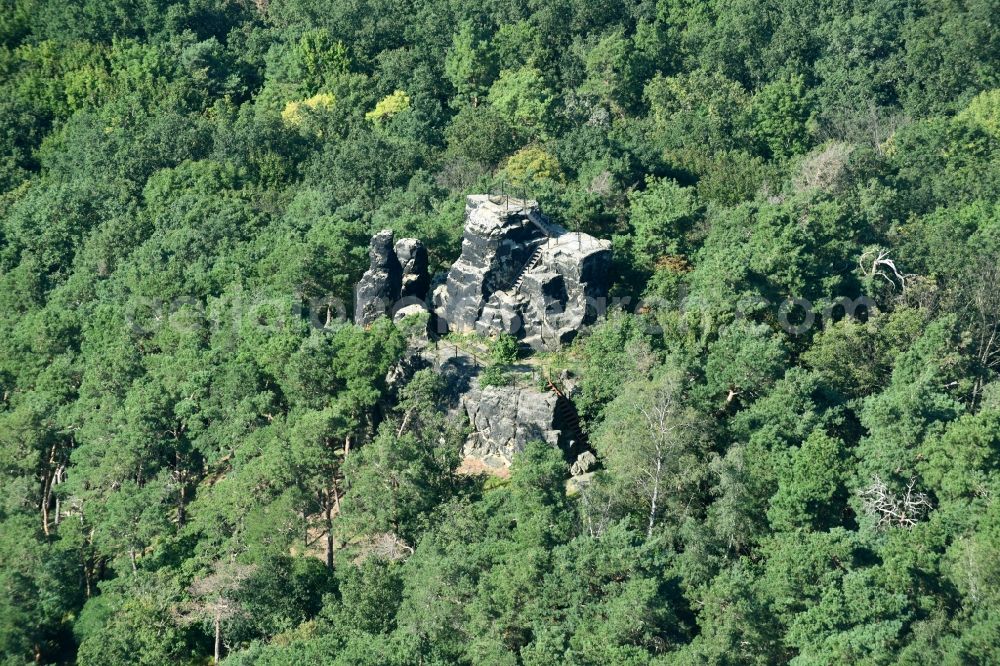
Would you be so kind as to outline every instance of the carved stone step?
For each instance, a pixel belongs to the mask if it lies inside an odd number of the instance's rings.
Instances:
[[[518,276],[509,290],[516,292],[520,287],[529,271],[537,265],[542,255],[542,247],[538,246],[535,250],[520,272]]]

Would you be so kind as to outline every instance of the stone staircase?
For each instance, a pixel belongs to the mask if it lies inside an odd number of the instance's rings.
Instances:
[[[558,397],[556,408],[556,415],[561,423],[565,425],[571,431],[575,444],[575,452],[583,451],[588,449],[589,445],[587,436],[581,425],[577,411],[571,400],[565,396],[553,382],[549,380],[548,385],[551,392],[555,393]]]
[[[529,271],[537,265],[541,257],[543,250],[543,246],[538,246],[523,267],[509,289],[511,291],[516,293],[519,289]]]
[[[538,212],[539,211],[531,209],[526,212],[527,219],[535,225],[548,238],[553,238],[557,235],[545,221]]]

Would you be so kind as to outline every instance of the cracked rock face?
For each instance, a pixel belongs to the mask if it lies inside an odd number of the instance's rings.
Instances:
[[[535,201],[477,195],[468,197],[461,256],[453,265],[444,284],[434,290],[434,310],[452,331],[491,334],[507,331],[538,349],[554,349],[567,342],[584,326],[593,322],[597,314],[596,303],[607,295],[607,280],[611,259],[611,243],[582,233],[572,233],[546,220]]]
[[[550,391],[541,391],[531,386],[479,386],[480,365],[472,355],[449,343],[426,345],[420,353],[425,362],[445,379],[448,414],[455,418],[468,418],[471,430],[463,448],[464,457],[476,459],[486,467],[499,470],[510,466],[515,455],[524,449],[528,442],[535,440],[543,441],[562,450],[565,455],[575,454],[579,444],[575,439],[579,433],[575,414],[567,411],[558,394]]]
[[[448,324],[450,331],[465,332],[474,331],[483,307],[493,293],[510,286],[530,257],[543,234],[528,218],[529,210],[538,206],[532,202],[492,199],[484,194],[467,197],[461,256],[451,267],[445,285],[435,291],[437,312]]]
[[[579,455],[571,467],[571,476],[580,476],[588,473],[597,464],[597,460],[593,453],[589,451],[585,451]]]
[[[372,237],[369,249],[370,266],[356,287],[355,294],[355,323],[364,326],[369,326],[379,317],[385,315],[398,297],[401,282],[402,270],[393,248],[393,231],[383,230]]]
[[[411,238],[404,238],[395,243],[394,251],[402,270],[399,298],[404,299],[414,298],[422,301],[426,300],[429,286],[428,261],[428,256],[426,248],[420,240]]]
[[[404,238],[395,243],[392,230],[385,229],[372,236],[369,249],[370,265],[355,288],[355,324],[369,327],[377,318],[393,314],[393,308],[424,303],[429,283],[427,255],[425,246],[418,239]]]
[[[462,396],[461,401],[475,430],[466,443],[464,454],[477,457],[488,465],[494,467],[509,466],[515,454],[523,450],[529,441],[539,440],[547,442],[553,446],[559,446],[562,433],[556,422],[557,395],[549,393],[543,394],[533,389],[521,389],[514,387],[490,387],[474,388]]]
[[[607,296],[607,278],[611,265],[610,243],[582,233],[566,233],[543,244],[539,264],[525,275],[520,291],[524,299],[523,314],[525,332],[524,337],[536,348],[553,349],[570,342],[583,327],[594,323],[597,317],[599,301]]]

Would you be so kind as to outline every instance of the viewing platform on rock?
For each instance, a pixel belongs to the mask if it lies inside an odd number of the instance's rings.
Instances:
[[[451,266],[445,278],[428,299],[429,284],[427,250],[418,238],[395,239],[392,230],[384,229],[371,238],[370,266],[355,289],[355,322],[366,327],[382,316],[400,317],[414,313],[431,311],[438,332],[495,334],[503,332],[515,336],[522,344],[537,350],[554,350],[572,340],[582,329],[596,320],[598,313],[594,305],[606,297],[611,261],[611,242],[579,232],[572,232],[546,218],[535,200],[482,194],[467,196],[461,254]]]
[[[452,265],[445,282],[434,290],[434,311],[451,332],[509,333],[536,349],[554,349],[569,341],[597,316],[588,305],[606,296],[611,243],[580,232],[570,232],[543,215],[537,201],[501,195],[472,195],[467,198],[461,257]]]

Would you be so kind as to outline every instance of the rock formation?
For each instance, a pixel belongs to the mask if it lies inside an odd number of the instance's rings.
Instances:
[[[439,331],[474,332],[489,335],[507,331],[536,349],[554,349],[570,341],[582,328],[597,319],[599,300],[606,296],[611,255],[611,242],[566,230],[544,218],[536,201],[479,195],[467,197],[462,253],[448,272],[446,280],[434,290],[433,303]],[[465,446],[465,454],[492,468],[509,466],[515,454],[533,440],[542,440],[562,449],[575,464],[574,473],[585,475],[594,463],[593,455],[580,455],[587,443],[571,400],[557,391],[545,392],[532,387],[478,385],[479,359],[455,346],[433,344],[424,334],[411,338],[412,358],[386,377],[394,389],[406,382],[421,360],[445,375],[453,412],[468,417],[473,430]],[[355,323],[367,326],[383,315],[399,320],[406,315],[425,312],[429,284],[427,251],[417,239],[402,239],[394,243],[392,231],[383,230],[371,238],[370,266],[356,288]]]
[[[427,367],[432,367],[444,377],[452,416],[458,419],[467,420],[472,428],[463,449],[463,456],[477,460],[488,469],[501,469],[509,466],[515,454],[523,450],[527,443],[534,440],[544,441],[559,448],[572,460],[586,443],[578,441],[580,435],[578,424],[566,410],[566,401],[554,392],[542,391],[533,386],[479,386],[478,377],[481,368],[474,357],[452,344],[426,345],[421,354]]]
[[[404,238],[393,244],[393,232],[387,229],[379,232],[372,237],[369,250],[370,266],[355,289],[355,324],[369,326],[380,317],[394,314],[396,310],[409,306],[422,305],[426,300],[429,281],[426,249],[418,239]]]
[[[395,244],[394,251],[402,270],[399,299],[417,299],[423,302],[427,296],[429,285],[428,262],[427,250],[421,241],[413,238],[405,238],[400,240]]]
[[[491,334],[503,331],[515,335],[536,349],[553,349],[571,340],[584,326],[593,322],[597,314],[597,303],[607,294],[607,277],[611,259],[611,242],[580,233],[571,233],[547,220],[535,201],[474,195],[468,197],[461,255],[449,271],[446,282],[434,291],[435,312],[451,331]]]
[[[588,473],[596,466],[597,462],[596,456],[591,451],[585,451],[578,455],[577,459],[573,464],[570,471],[572,476],[581,476]]]
[[[474,388],[462,396],[462,404],[474,429],[466,443],[464,454],[480,460],[489,467],[509,466],[515,453],[524,449],[528,442],[538,440],[547,442],[553,446],[564,445],[562,433],[557,422],[556,411],[557,396],[551,393],[543,394],[533,389],[488,386],[484,388]]]

